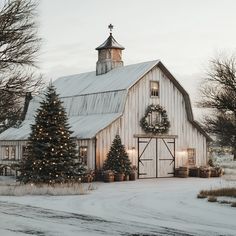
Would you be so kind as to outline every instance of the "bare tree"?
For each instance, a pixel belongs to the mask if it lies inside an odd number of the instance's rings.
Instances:
[[[234,156],[234,160],[236,160],[236,59],[235,55],[230,57],[224,57],[213,59],[210,63],[209,71],[208,71],[206,80],[203,84],[201,89],[202,99],[200,103],[200,107],[211,108],[212,113],[207,117],[206,117],[204,122],[207,131],[216,137],[218,144],[224,147],[230,147]]]
[[[41,40],[37,35],[38,26],[36,22],[37,10],[37,1],[31,0],[5,0],[0,9],[0,122],[1,126],[0,131],[14,124],[21,116],[23,102],[23,99],[28,92],[35,92],[42,84],[42,78],[37,74],[36,70],[37,58]]]

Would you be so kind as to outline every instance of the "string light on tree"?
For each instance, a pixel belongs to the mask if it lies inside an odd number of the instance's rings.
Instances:
[[[116,135],[115,139],[114,139],[109,152],[107,155],[107,158],[105,162],[104,161],[104,165],[103,169],[106,170],[112,170],[118,173],[129,175],[131,171],[131,163],[129,159],[128,155],[125,149],[124,145],[122,145],[121,139],[119,135]]]
[[[27,152],[20,165],[20,169],[21,175],[17,178],[24,183],[48,183],[46,184],[62,183],[79,180],[85,169],[78,161],[78,157],[75,143],[71,137],[71,132],[69,128],[68,120],[62,103],[59,98],[59,96],[56,92],[54,87],[50,85],[45,95],[45,99],[40,103],[40,107],[37,111],[34,125],[32,125],[32,131],[28,143]],[[65,146],[69,147],[69,149],[63,148]]]

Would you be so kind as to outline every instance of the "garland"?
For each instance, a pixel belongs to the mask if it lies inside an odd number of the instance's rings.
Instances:
[[[167,113],[165,109],[159,105],[153,105],[153,104],[148,106],[145,112],[145,116],[140,120],[140,125],[145,132],[148,133],[158,134],[158,133],[162,134],[163,133],[167,133],[169,129],[170,125],[170,123],[168,119]],[[147,121],[148,116],[150,116],[152,112],[158,112],[161,117],[160,121],[156,121],[153,123],[152,124],[148,123],[148,119]]]

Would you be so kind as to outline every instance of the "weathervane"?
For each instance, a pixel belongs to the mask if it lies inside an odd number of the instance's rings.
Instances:
[[[109,24],[108,27],[110,31],[110,34],[112,34],[112,31],[114,27],[112,24]]]

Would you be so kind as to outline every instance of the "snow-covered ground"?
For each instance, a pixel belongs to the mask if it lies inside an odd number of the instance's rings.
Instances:
[[[70,196],[46,196],[0,197],[0,235],[6,236],[25,235],[49,236],[108,235],[125,235],[129,236],[142,235],[186,235],[236,235],[236,208],[233,208],[228,205],[222,205],[218,203],[210,203],[203,199],[197,199],[196,196],[199,190],[232,185],[233,183],[226,182],[219,178],[204,179],[196,178],[179,179],[177,178],[169,178],[167,179],[156,179],[109,183],[94,183],[95,190],[86,195]]]

